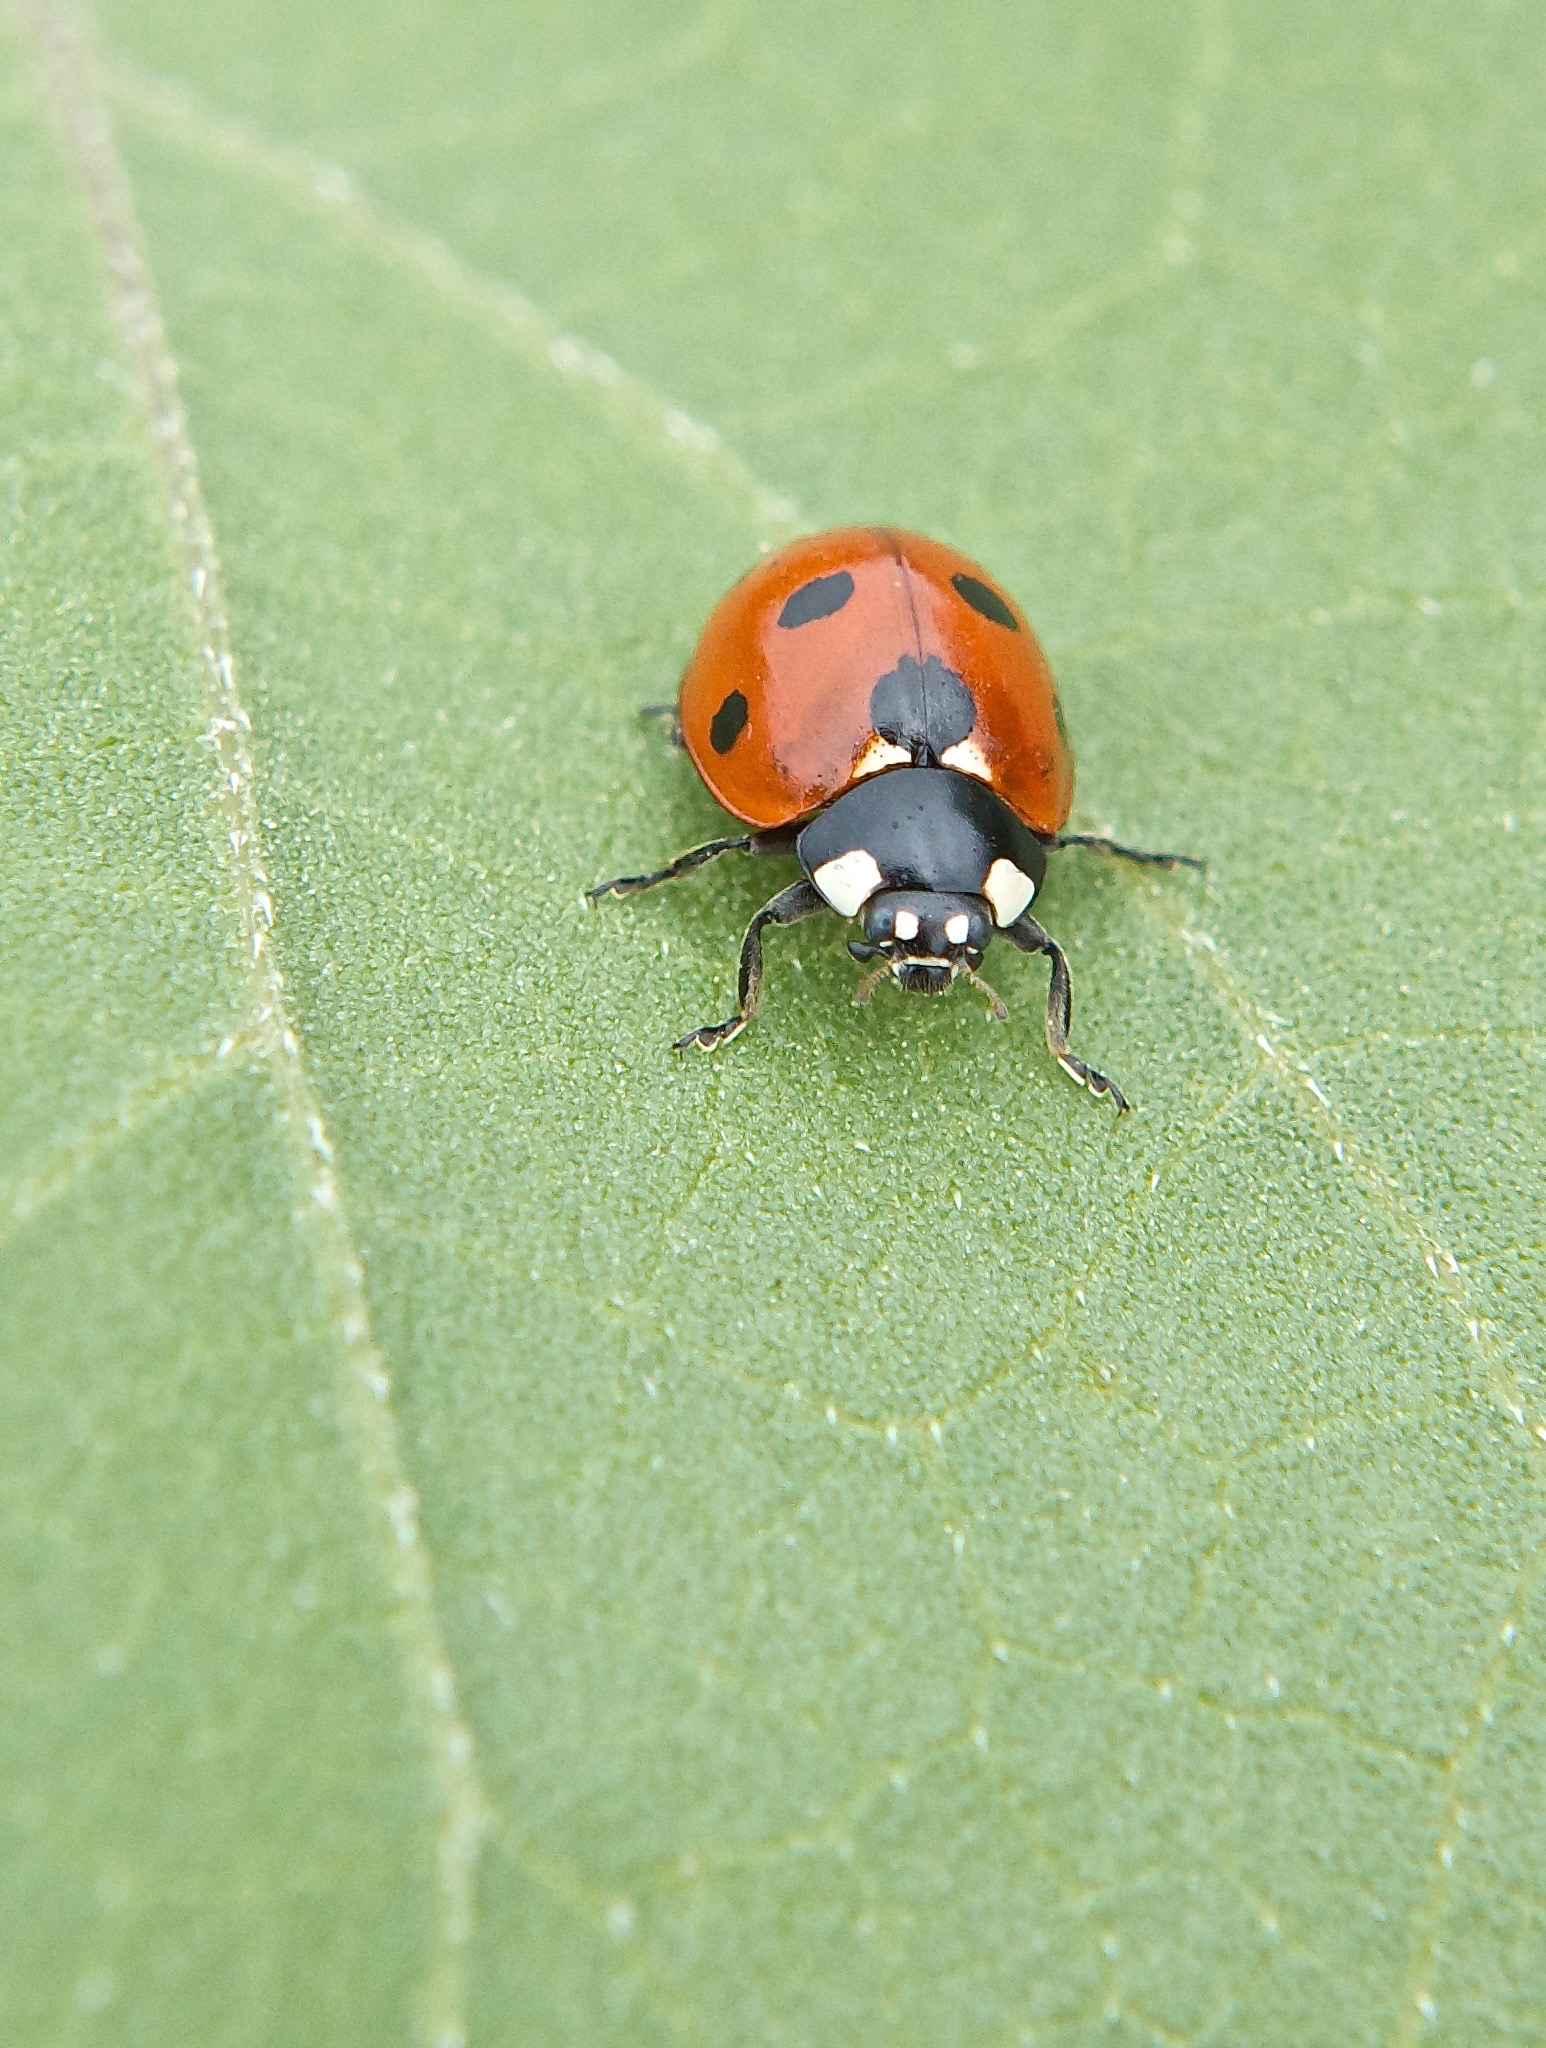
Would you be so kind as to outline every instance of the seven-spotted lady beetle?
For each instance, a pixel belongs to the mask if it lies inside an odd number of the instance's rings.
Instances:
[[[789,924],[826,909],[860,920],[864,936],[848,945],[856,960],[880,962],[858,990],[860,1002],[885,974],[910,993],[939,994],[961,976],[982,990],[1002,1020],[1008,1011],[976,971],[995,932],[1052,962],[1045,1031],[1054,1058],[1073,1079],[1125,1109],[1119,1088],[1069,1051],[1071,992],[1066,954],[1030,913],[1050,850],[1078,845],[1156,867],[1203,865],[1187,855],[1144,853],[1093,835],[1063,833],[1073,795],[1074,761],[1050,668],[1023,612],[975,562],[945,545],[911,533],[853,526],[797,540],[753,569],[716,607],[683,676],[673,729],[713,797],[754,830],[694,847],[654,873],[616,878],[587,891],[591,899],[637,894],[732,851],[794,855],[804,874],[756,913],[742,942],[737,1013],[676,1042],[711,1050],[739,1035],[760,1005],[763,927]]]

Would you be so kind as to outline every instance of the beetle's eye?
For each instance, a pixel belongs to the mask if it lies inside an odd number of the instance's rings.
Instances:
[[[788,629],[796,628],[834,614],[846,604],[853,594],[855,586],[853,576],[845,570],[815,579],[801,586],[786,599],[778,615],[778,626]]]
[[[1012,631],[1018,631],[1018,622],[1002,596],[981,580],[963,572],[952,576],[952,584],[960,596],[982,616]]]

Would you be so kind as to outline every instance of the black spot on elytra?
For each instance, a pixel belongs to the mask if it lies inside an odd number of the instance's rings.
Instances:
[[[963,572],[955,574],[951,579],[953,586],[962,598],[980,614],[995,623],[1014,631],[1018,631],[1018,622],[1005,600],[995,590],[979,579]]]
[[[903,655],[895,669],[880,678],[871,690],[870,711],[875,730],[882,738],[909,751],[916,763],[939,760],[946,749],[967,737],[975,725],[975,701],[962,679],[931,654],[922,665],[911,655]]]
[[[781,628],[792,629],[834,614],[846,604],[853,594],[855,586],[852,575],[845,569],[813,580],[796,589],[785,601],[779,613],[777,623]]]
[[[748,701],[743,693],[737,690],[730,693],[722,702],[712,719],[710,729],[711,744],[716,753],[723,755],[729,752],[746,726],[748,718]]]

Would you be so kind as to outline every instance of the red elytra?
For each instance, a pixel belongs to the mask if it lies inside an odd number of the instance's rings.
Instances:
[[[1049,665],[1022,611],[979,565],[945,544],[894,529],[850,527],[796,541],[751,571],[717,606],[683,677],[676,720],[679,736],[710,793],[753,831],[705,842],[651,873],[616,878],[587,891],[590,898],[641,893],[731,851],[795,857],[803,875],[758,910],[743,939],[735,1015],[686,1034],[676,1045],[714,1049],[737,1037],[758,1010],[763,978],[762,932],[828,910],[860,921],[864,937],[848,943],[856,960],[878,961],[855,1000],[887,976],[904,992],[938,995],[961,977],[984,992],[1000,1020],[1008,1010],[977,972],[995,935],[1052,962],[1045,1025],[1048,1047],[1068,1075],[1123,1110],[1122,1091],[1070,1051],[1071,989],[1066,954],[1030,912],[1051,850],[1076,844],[1149,865],[1202,865],[1188,856],[1144,853],[1092,835],[1063,833],[1073,794],[1073,758]]]
[[[733,815],[766,830],[804,818],[866,775],[913,758],[913,752],[877,732],[872,703],[877,682],[909,657],[928,675],[931,658],[966,686],[975,715],[969,733],[941,750],[939,763],[984,781],[1035,833],[1055,835],[1068,819],[1075,767],[1050,666],[1022,610],[980,566],[954,548],[919,535],[884,528],[848,527],[798,540],[752,570],[715,608],[681,682],[680,719],[684,743],[709,791]],[[814,585],[818,594],[786,624],[792,600]]]

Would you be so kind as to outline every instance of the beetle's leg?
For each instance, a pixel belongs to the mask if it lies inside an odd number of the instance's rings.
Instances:
[[[670,741],[675,748],[682,749],[686,747],[678,707],[674,703],[643,705],[638,714],[641,720],[660,719],[667,721]]]
[[[709,1051],[734,1039],[754,1017],[760,1004],[763,973],[762,932],[765,925],[789,925],[829,907],[812,882],[803,879],[780,892],[756,913],[746,931],[740,956],[737,1013],[720,1024],[696,1029],[675,1042],[677,1050],[695,1046]]]
[[[678,877],[729,851],[756,851],[756,835],[749,834],[708,841],[681,854],[661,869],[644,875],[618,877],[589,888],[585,893],[589,900],[595,901],[610,895],[628,896],[637,894]]]
[[[1069,1048],[1069,1030],[1071,1019],[1071,983],[1066,954],[1035,919],[1025,912],[1002,932],[1026,953],[1045,953],[1052,962],[1045,1025],[1048,1046],[1061,1068],[1095,1096],[1109,1096],[1119,1113],[1128,1109],[1127,1100],[1114,1082],[1073,1055]]]
[[[1102,835],[1086,834],[1059,834],[1049,842],[1054,849],[1077,847],[1096,851],[1137,864],[1167,868],[1182,866],[1204,872],[1207,863],[1200,858],[1183,854],[1145,851],[1128,847]]]
[[[786,854],[793,851],[794,835],[789,829],[776,829],[713,840],[684,852],[661,869],[644,875],[618,877],[589,888],[585,893],[588,900],[595,901],[610,895],[627,896],[638,894],[689,872],[726,852],[741,851],[756,854]]]

